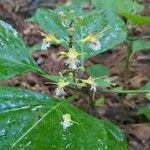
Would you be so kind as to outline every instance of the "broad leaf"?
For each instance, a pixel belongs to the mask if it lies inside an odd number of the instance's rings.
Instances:
[[[97,64],[95,65],[91,65],[87,67],[87,71],[90,76],[95,78],[104,76],[108,75],[109,70],[107,69],[109,68],[101,64]]]
[[[111,150],[113,149],[126,150],[127,148],[126,142],[122,133],[119,128],[112,124],[104,121],[98,120],[75,108],[68,103],[64,101],[61,102],[53,101],[54,99],[45,95],[25,90],[8,88],[1,88],[0,91],[0,139],[1,143],[0,145],[0,149],[47,149],[56,150],[60,149],[71,150],[81,149],[86,150],[98,150],[96,149],[104,150],[106,149]],[[63,118],[62,116],[66,114],[71,114],[72,125],[66,128],[66,129],[62,127]]]
[[[61,21],[61,19],[58,14],[58,13],[55,12],[55,11],[48,9],[38,9],[36,13],[35,20],[36,18],[36,21],[45,32],[50,33],[55,33],[55,36],[58,38],[62,38],[66,39],[67,37],[67,33],[66,29],[63,25]]]
[[[28,51],[23,42],[16,31],[8,24],[2,21],[0,21],[0,80],[2,80],[10,78],[14,76],[30,70],[32,70],[37,67],[34,61],[30,55],[29,56]]]
[[[82,32],[83,38],[86,38],[90,33],[98,35],[96,36],[99,43],[97,44],[92,43],[94,44],[89,43],[84,46],[84,51],[85,55],[87,58],[91,57],[108,50],[112,48],[118,44],[123,43],[121,42],[125,41],[127,34],[126,28],[124,22],[114,13],[110,10],[109,9],[105,9],[103,10],[96,10],[90,13],[84,17],[83,27],[83,31]],[[74,36],[74,40],[78,42],[81,38],[81,27],[78,26],[78,23],[76,26],[76,32]],[[81,51],[81,48],[79,45],[75,47],[79,50]]]
[[[150,24],[150,17],[146,16],[143,16],[133,15],[129,13],[123,12],[121,12],[120,15],[121,15],[127,19],[128,20],[137,25],[139,25]]]
[[[98,8],[107,8],[112,9],[116,12],[118,13],[123,12],[132,13],[130,14],[135,13],[140,13],[143,9],[144,7],[136,2],[137,1],[129,0],[92,0],[93,4]]]
[[[113,84],[112,83],[108,81],[103,79],[98,78],[94,80],[94,81],[98,87],[109,87]]]
[[[65,15],[69,15],[69,13],[68,9],[72,10],[74,11],[74,15],[77,16],[81,16],[82,14],[82,16],[86,14],[88,11],[89,13],[92,7],[92,5],[90,1],[91,0],[70,0],[70,4],[69,7],[67,3],[66,3],[59,5],[58,6],[57,10],[55,11],[60,12],[61,12],[61,11],[65,13]]]
[[[150,41],[146,40],[135,40],[137,41],[133,41],[132,47],[132,51],[135,52],[137,52],[141,50],[150,50]]]

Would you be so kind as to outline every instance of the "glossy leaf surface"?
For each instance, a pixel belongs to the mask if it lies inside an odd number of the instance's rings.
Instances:
[[[34,61],[30,55],[29,56],[28,51],[20,37],[16,31],[16,30],[11,27],[12,26],[2,21],[0,21],[0,80],[8,79],[14,76],[22,73],[34,69],[32,68],[36,68],[36,65]]]
[[[92,1],[95,7],[96,6],[98,8],[108,8],[113,10],[118,13],[123,12],[132,13],[130,14],[135,13],[140,13],[143,9],[144,7],[136,2],[137,1],[129,0],[92,0]]]
[[[105,150],[109,150],[114,149],[125,150],[127,149],[126,142],[122,133],[120,129],[114,125],[108,122],[98,120],[75,108],[68,103],[64,101],[58,102],[51,97],[25,90],[19,89],[5,88],[1,88],[0,91],[0,139],[1,143],[0,145],[0,149],[9,149],[11,146],[11,149],[44,149],[59,150],[57,149],[72,150],[80,149],[87,150],[98,150],[96,149]],[[64,129],[62,125],[63,120],[62,116],[66,114],[71,114],[72,125]]]
[[[89,43],[85,44],[83,48],[85,55],[88,58],[96,55],[106,51],[123,42],[124,41],[125,41],[127,34],[126,28],[124,22],[114,13],[110,10],[109,9],[105,9],[103,10],[96,10],[85,16],[84,19],[83,23],[82,32],[83,38],[85,38],[90,34],[96,35],[97,42]],[[81,38],[81,27],[76,24],[76,31],[74,36],[74,40],[78,42]],[[81,48],[78,43],[78,46],[76,46],[77,50],[81,51]]]
[[[84,47],[84,54],[85,52],[87,58],[94,56],[107,50],[114,47],[122,42],[126,39],[127,33],[125,25],[121,19],[114,13],[110,10],[106,9],[108,10],[96,10],[93,12],[89,13],[86,15],[84,15],[83,30],[82,34],[84,38],[90,34],[90,33],[95,34],[97,35],[97,39],[99,42],[99,47],[95,49],[94,44],[86,44]],[[36,14],[36,20],[43,30],[49,33],[54,33],[59,39],[61,38],[65,40],[68,39],[68,33],[67,28],[64,27],[62,22],[61,21],[60,17],[57,12],[58,10],[55,12],[51,10],[43,9],[38,9],[37,13]],[[81,39],[81,26],[78,25],[77,20],[78,19],[75,19],[73,25],[74,23],[75,32],[73,36],[73,41],[75,41],[73,46],[79,51],[81,52],[81,50],[80,43],[76,44],[77,41],[78,43]],[[64,13],[68,18],[70,17],[65,14],[65,11]],[[65,43],[64,46],[66,46]]]
[[[61,19],[59,15],[55,11],[48,9],[43,9],[41,8],[37,10],[36,15],[35,17],[36,21],[45,32],[50,33],[54,33],[57,38],[67,38],[67,32],[61,21]]]

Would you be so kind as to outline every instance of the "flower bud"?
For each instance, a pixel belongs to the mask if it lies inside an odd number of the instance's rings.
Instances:
[[[59,11],[59,15],[61,19],[63,26],[65,26],[66,28],[67,24],[67,18],[65,14],[61,11],[60,13]]]
[[[72,27],[70,28],[69,29],[69,35],[73,35],[73,34],[75,30],[76,29]]]
[[[77,19],[78,23],[78,25],[82,26],[84,18],[83,16],[79,16]]]
[[[70,10],[69,13],[70,16],[74,16],[74,10]]]

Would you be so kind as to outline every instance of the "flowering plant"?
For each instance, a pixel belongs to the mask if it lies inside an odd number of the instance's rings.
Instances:
[[[77,0],[76,2],[68,3],[57,8],[55,11],[47,9],[38,9],[33,19],[43,30],[39,32],[43,38],[41,45],[41,50],[48,50],[51,45],[55,44],[64,47],[58,54],[64,64],[64,69],[57,75],[51,75],[39,68],[29,53],[24,43],[16,31],[8,24],[0,20],[0,80],[5,80],[26,72],[32,71],[51,81],[56,87],[53,97],[39,93],[17,88],[1,87],[0,90],[0,142],[1,140],[0,149],[49,149],[56,150],[60,149],[77,150],[83,149],[84,150],[111,149],[126,150],[127,146],[126,141],[122,132],[117,126],[107,121],[97,119],[72,106],[71,102],[81,96],[85,98],[85,94],[90,93],[88,98],[90,99],[91,105],[94,105],[97,97],[97,93],[109,92],[116,93],[135,93],[141,92],[148,93],[150,89],[146,88],[142,90],[130,90],[114,89],[114,85],[109,78],[107,67],[101,64],[86,66],[86,60],[109,49],[126,40],[127,36],[127,32],[125,24],[121,18],[115,12],[104,7],[103,9],[90,9],[86,12],[83,8],[85,0],[81,1]],[[72,96],[67,95],[67,90],[68,86],[72,91]]]

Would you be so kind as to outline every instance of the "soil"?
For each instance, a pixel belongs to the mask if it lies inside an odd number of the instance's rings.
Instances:
[[[113,122],[121,127],[124,131],[126,135],[129,145],[129,150],[150,150],[150,125],[147,119],[141,116],[137,115],[138,109],[142,106],[148,105],[148,101],[143,94],[105,94],[98,94],[97,97],[101,96],[105,98],[105,104],[102,106],[92,106],[85,98],[81,97],[77,100],[73,104],[98,118],[102,118],[107,119]],[[1,0],[0,3],[0,17],[4,20],[10,23],[20,34],[29,47],[33,45],[41,40],[41,37],[37,31],[41,29],[38,26],[30,23],[25,22],[25,19],[31,16],[39,6],[46,6],[51,8],[55,8],[58,1],[54,0],[50,1],[46,0],[39,0],[35,1],[27,0],[28,1],[20,0],[12,0],[12,2]],[[90,59],[86,63],[86,65],[95,64],[103,64],[109,67],[110,71],[109,75],[112,80],[119,85],[124,85],[124,67],[125,61],[127,57],[127,47],[126,43],[124,43],[102,54]],[[142,51],[135,54],[131,62],[130,62],[128,87],[131,89],[139,89],[149,81],[150,77],[150,51]],[[50,84],[46,84],[47,80],[31,72],[18,76],[10,80],[1,82],[0,85],[20,87],[37,91],[51,95],[54,95],[55,86]],[[65,67],[62,62],[59,58],[57,54],[62,48],[59,46],[55,46],[46,51],[36,51],[33,56],[40,68],[51,74],[56,74]],[[134,34],[137,36],[150,35],[150,26],[143,26],[137,28]],[[144,0],[141,2],[145,5],[145,10],[141,13],[144,15],[150,15],[150,0]],[[71,95],[72,91],[68,89],[68,96]]]

